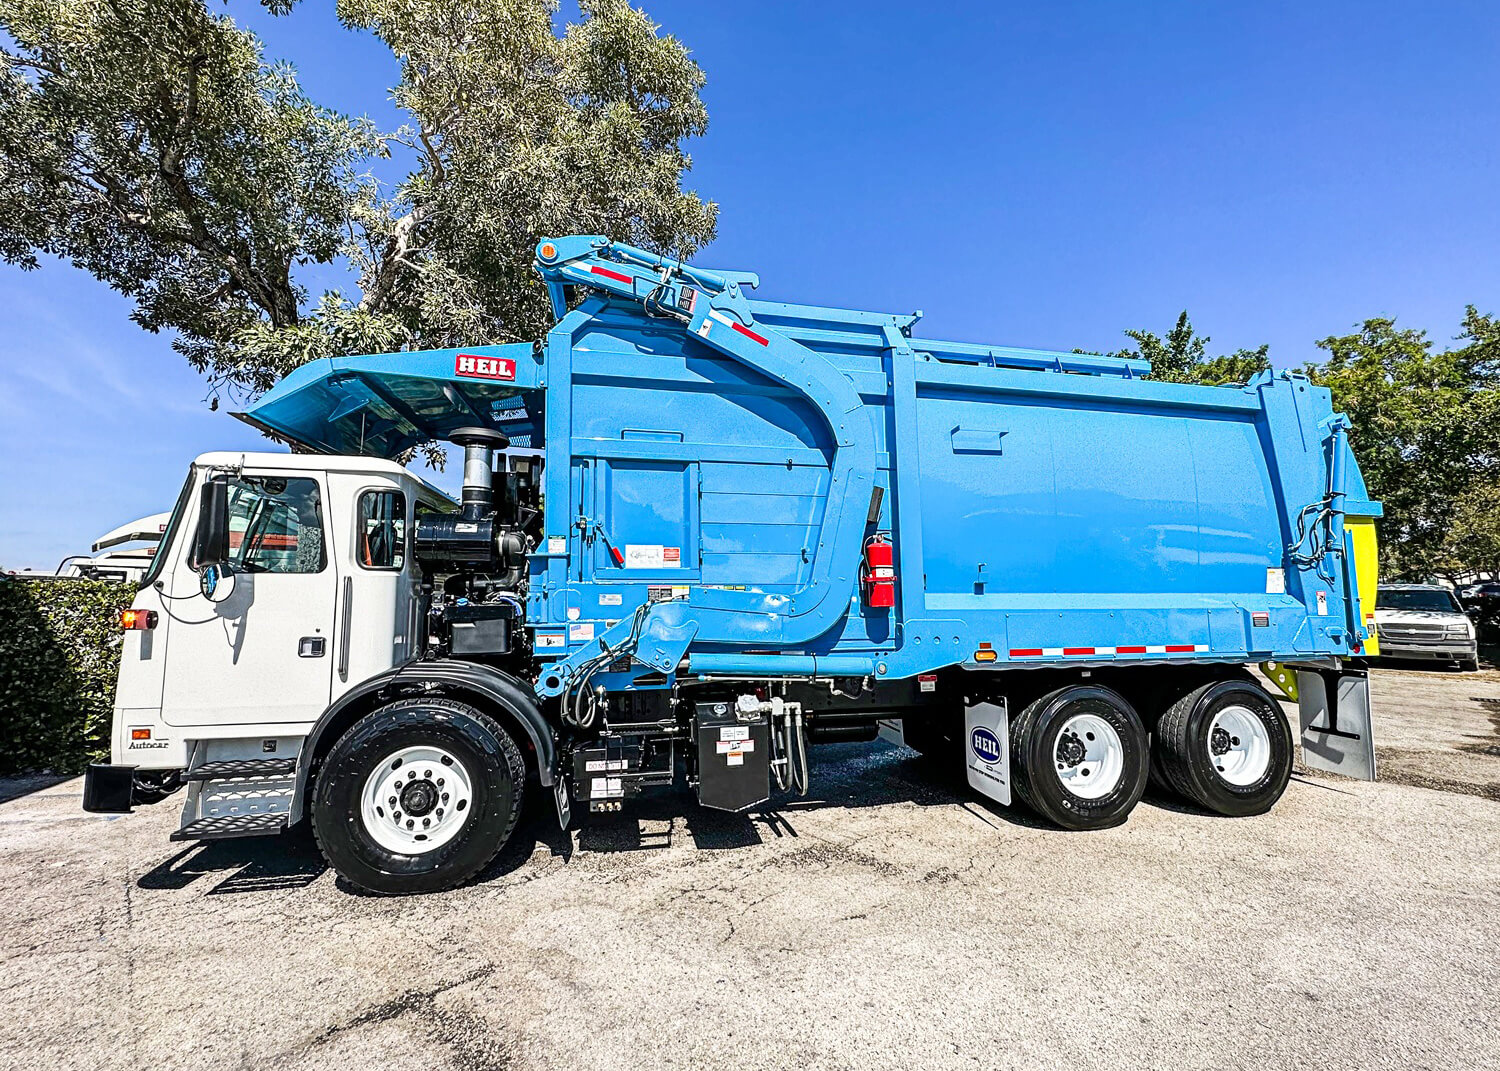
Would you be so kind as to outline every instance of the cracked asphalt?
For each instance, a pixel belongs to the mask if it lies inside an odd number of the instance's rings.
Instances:
[[[1223,820],[1150,796],[1121,829],[1070,835],[976,801],[903,748],[845,745],[815,751],[814,795],[745,818],[698,810],[687,796],[666,797],[563,836],[545,800],[533,799],[517,840],[476,884],[447,894],[394,901],[363,897],[343,889],[309,846],[293,838],[171,845],[179,799],[120,818],[80,813],[81,781],[0,781],[0,965],[0,1068],[578,1069],[1135,1067],[1208,1068],[1496,1068],[1500,1058],[1500,672],[1464,675],[1382,669],[1374,677],[1384,781],[1371,785],[1299,775],[1276,810],[1264,818]]]

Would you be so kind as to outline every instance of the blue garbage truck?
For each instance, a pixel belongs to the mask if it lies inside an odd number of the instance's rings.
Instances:
[[[126,626],[111,761],[89,768],[85,807],[123,812],[186,784],[178,839],[259,835],[309,825],[330,864],[353,885],[381,894],[432,891],[470,880],[511,837],[528,790],[547,793],[564,827],[658,790],[687,786],[703,806],[738,812],[773,805],[778,792],[808,793],[817,745],[891,737],[1002,806],[1023,806],[1067,830],[1123,823],[1150,783],[1212,813],[1247,816],[1268,811],[1286,788],[1299,741],[1308,766],[1359,777],[1375,776],[1365,658],[1375,653],[1376,503],[1370,500],[1329,392],[1294,372],[1265,372],[1239,388],[1152,382],[1142,360],[923,339],[916,314],[873,313],[754,299],[755,274],[707,269],[594,235],[542,240],[534,260],[557,323],[539,342],[313,360],[238,416],[294,448],[293,453],[208,453],[195,460]],[[455,502],[400,463],[433,441],[463,452],[462,494]],[[1254,666],[1297,704],[1295,727]]]

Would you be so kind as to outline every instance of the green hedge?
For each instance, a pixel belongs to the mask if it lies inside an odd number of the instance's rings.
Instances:
[[[71,774],[108,755],[112,708],[122,640],[118,614],[132,602],[136,586],[112,581],[74,580],[21,580],[0,576],[0,746],[0,776],[45,771]]]

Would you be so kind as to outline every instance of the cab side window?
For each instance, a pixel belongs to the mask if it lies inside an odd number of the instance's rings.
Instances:
[[[231,562],[237,570],[260,573],[316,573],[324,570],[327,560],[318,481],[310,478],[262,477],[222,477],[230,483],[229,538]]]
[[[394,490],[372,491],[361,493],[357,508],[356,559],[363,568],[375,570],[401,570],[405,564],[406,550],[406,503],[404,494]]]

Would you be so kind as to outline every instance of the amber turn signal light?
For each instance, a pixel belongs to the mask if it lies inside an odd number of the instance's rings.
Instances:
[[[154,628],[157,622],[157,615],[156,611],[137,609],[126,609],[121,612],[120,619],[120,627],[125,630],[148,630]]]

